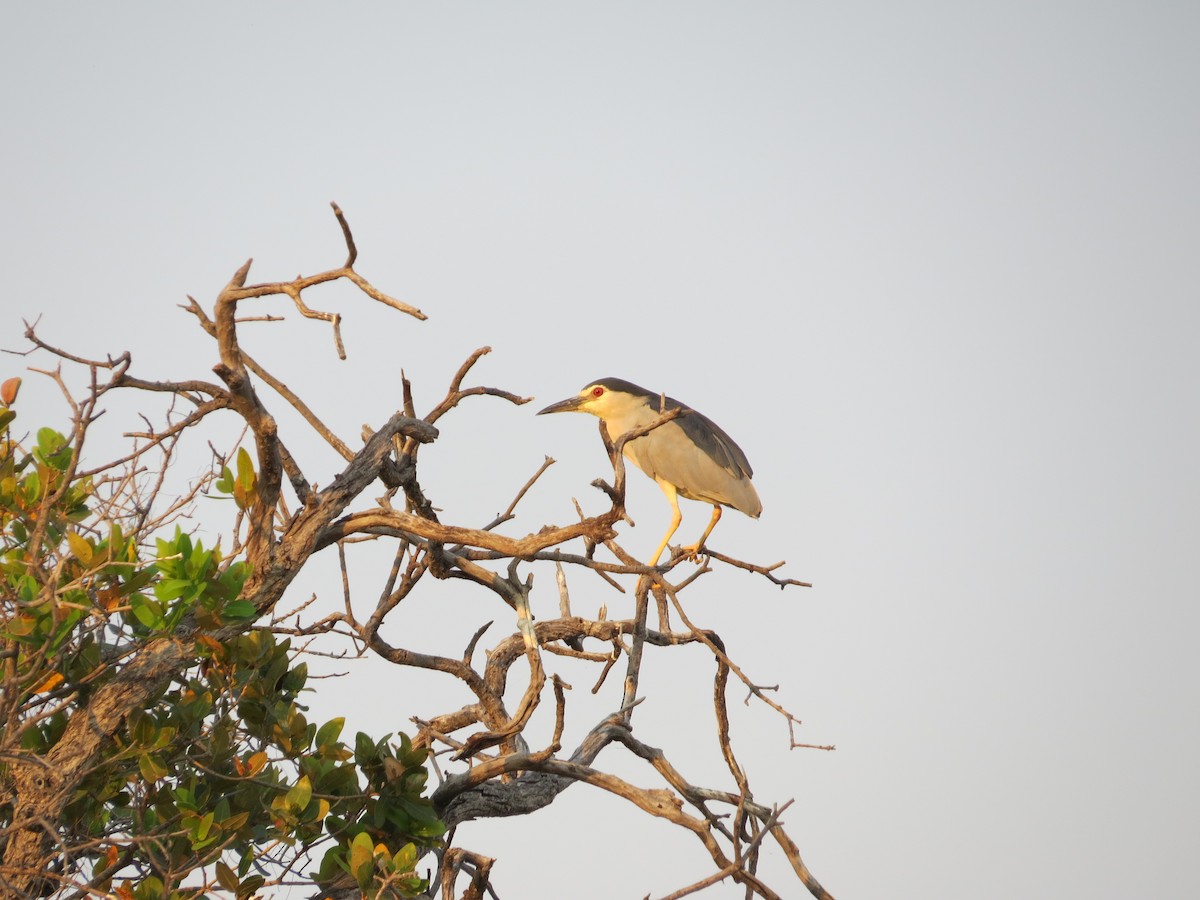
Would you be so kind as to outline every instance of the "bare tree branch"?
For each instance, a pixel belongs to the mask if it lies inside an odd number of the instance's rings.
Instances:
[[[428,751],[441,781],[431,798],[448,827],[477,818],[522,815],[544,807],[573,785],[589,785],[621,798],[632,810],[664,820],[694,836],[708,853],[713,870],[663,898],[676,900],[732,878],[750,897],[794,896],[793,886],[769,886],[758,870],[759,855],[768,836],[783,851],[796,878],[813,897],[831,897],[808,870],[781,817],[791,801],[774,806],[754,798],[750,773],[735,754],[727,701],[729,677],[787,722],[790,747],[819,746],[796,742],[799,719],[748,675],[717,632],[694,625],[679,600],[715,563],[759,575],[781,588],[809,583],[776,575],[782,564],[762,565],[709,551],[694,570],[678,552],[663,566],[646,566],[620,546],[617,525],[626,521],[624,445],[683,414],[679,408],[614,439],[600,426],[612,467],[611,482],[596,479],[608,507],[564,525],[545,525],[518,537],[502,532],[529,490],[553,462],[548,456],[503,512],[482,527],[442,522],[418,480],[418,451],[438,438],[437,422],[476,395],[523,405],[529,399],[496,387],[463,385],[489,347],[478,348],[457,368],[442,399],[422,418],[415,415],[412,385],[402,371],[398,410],[353,444],[335,433],[308,403],[244,351],[239,326],[278,317],[245,308],[247,302],[284,295],[304,317],[329,323],[342,358],[341,313],[310,308],[303,293],[343,278],[375,301],[420,320],[423,312],[376,289],[353,269],[359,254],[344,213],[332,204],[348,252],[344,266],[291,280],[248,284],[248,260],[219,292],[210,312],[189,296],[186,309],[216,346],[218,384],[199,379],[152,381],[130,375],[131,355],[94,361],[55,348],[26,327],[32,349],[88,371],[90,388],[81,400],[72,398],[58,369],[49,370],[73,408],[72,459],[66,480],[43,500],[31,534],[37,546],[50,544],[47,509],[77,478],[96,478],[108,518],[137,524],[138,540],[150,541],[156,529],[176,520],[234,458],[212,447],[208,472],[170,500],[169,467],[182,443],[194,439],[217,410],[238,416],[254,446],[254,483],[235,516],[233,552],[251,568],[239,599],[251,603],[264,629],[297,637],[303,653],[337,657],[371,654],[399,668],[435,672],[467,691],[465,705],[422,714],[412,746]],[[141,709],[198,660],[197,646],[232,641],[255,626],[249,618],[206,628],[190,613],[167,634],[105,650],[103,677],[44,686],[16,671],[13,645],[0,636],[4,686],[0,715],[9,733],[69,711],[68,724],[47,753],[29,753],[7,736],[0,749],[13,797],[11,822],[0,826],[0,885],[19,896],[61,884],[84,895],[114,895],[71,870],[73,852],[56,823],[132,710]],[[682,646],[703,647],[713,658],[714,741],[727,769],[715,786],[693,784],[682,775],[680,747],[651,747],[634,734],[642,668],[650,658],[670,666]],[[486,622],[462,622],[448,609],[447,624],[461,628],[461,657],[431,651],[427,636],[404,627],[413,596],[450,577],[483,588],[499,613]],[[132,451],[106,464],[81,465],[89,427],[104,413],[98,402],[115,390],[179,401],[160,422],[145,418]],[[343,591],[339,608],[316,619],[316,595],[283,607],[279,603],[314,554],[336,545]],[[452,831],[429,896],[453,899],[460,875],[469,876],[463,899],[492,896],[492,858],[455,846]],[[596,671],[593,693],[612,697],[608,713],[589,728],[573,719],[570,686],[546,667],[563,655]],[[604,603],[592,617],[573,608],[567,579],[585,571],[589,589],[624,591],[634,583],[632,617],[610,621]],[[366,540],[388,543],[390,566],[365,595],[348,543]],[[559,618],[535,620],[530,609],[535,566],[554,561]],[[304,474],[287,446],[315,438],[342,457],[341,471]],[[602,750],[643,761],[650,787],[616,775],[597,764]],[[39,573],[39,603],[52,602],[59,585],[71,582],[61,559]],[[283,402],[305,423],[285,441],[271,406]],[[119,612],[98,599],[90,614],[99,633]],[[550,742],[531,750],[525,734],[534,722],[546,722]],[[303,871],[298,857],[279,864],[272,876],[277,884]],[[554,696],[552,728],[541,700],[548,684]],[[47,645],[36,659],[41,665],[58,651]],[[658,628],[648,625],[651,597],[656,605]],[[619,687],[607,678],[614,669],[625,672]],[[365,500],[378,480],[385,495]],[[45,860],[61,860],[48,875]]]

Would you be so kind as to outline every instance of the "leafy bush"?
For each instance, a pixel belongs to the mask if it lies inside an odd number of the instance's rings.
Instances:
[[[428,887],[415,868],[424,851],[437,846],[444,829],[425,795],[427,750],[413,748],[407,736],[374,738],[359,732],[350,746],[341,739],[344,719],[312,724],[299,700],[308,680],[307,665],[269,630],[249,627],[258,610],[240,594],[250,572],[246,562],[176,528],[169,536],[154,535],[135,518],[112,516],[115,469],[105,473],[105,498],[101,498],[92,476],[78,474],[80,438],[42,427],[29,444],[13,436],[15,387],[9,381],[0,418],[0,639],[4,664],[3,717],[0,721],[0,776],[18,763],[42,760],[58,743],[75,717],[88,714],[89,698],[119,672],[133,649],[155,640],[181,640],[192,658],[150,701],[125,711],[123,726],[100,749],[54,826],[61,852],[39,882],[43,894],[81,885],[138,900],[197,897],[222,891],[241,899],[305,866],[314,865],[311,876],[321,887],[355,884],[369,896],[412,897]],[[236,479],[229,472],[217,484],[244,508],[252,500],[254,476],[248,453],[241,452]],[[26,813],[0,804],[0,827],[6,831]],[[217,636],[240,625],[240,634]]]

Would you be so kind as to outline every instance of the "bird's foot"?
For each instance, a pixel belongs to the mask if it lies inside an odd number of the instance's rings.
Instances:
[[[703,543],[696,543],[698,544],[681,546],[679,550],[682,559],[690,561],[697,561],[703,548]]]

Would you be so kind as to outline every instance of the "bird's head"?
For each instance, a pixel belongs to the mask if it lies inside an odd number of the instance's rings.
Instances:
[[[626,419],[638,411],[650,408],[652,403],[657,408],[659,396],[622,379],[606,378],[587,385],[576,395],[553,404],[539,411],[537,415],[564,412],[580,412],[592,414],[605,421]]]

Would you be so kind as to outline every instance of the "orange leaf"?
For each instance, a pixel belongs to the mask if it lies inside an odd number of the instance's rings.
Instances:
[[[18,376],[5,380],[0,387],[0,401],[6,406],[11,406],[16,400],[22,381]]]
[[[223,649],[223,645],[217,640],[210,635],[202,634],[196,638],[197,643],[214,652],[218,652]]]
[[[255,776],[266,766],[268,759],[266,752],[260,750],[252,755],[247,761],[247,771],[250,776]]]
[[[97,599],[101,608],[108,612],[114,611],[120,604],[120,592],[119,588],[113,587],[106,587],[97,591]]]
[[[58,672],[53,672],[48,676],[34,689],[34,693],[48,692],[64,681],[64,676]]]

